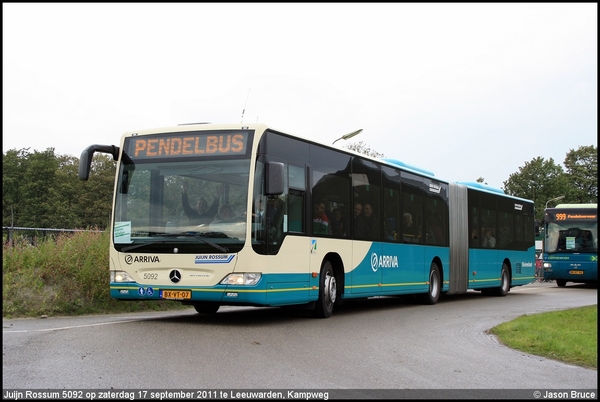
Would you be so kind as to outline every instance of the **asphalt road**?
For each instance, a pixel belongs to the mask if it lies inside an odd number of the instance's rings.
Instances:
[[[223,307],[215,316],[199,316],[194,310],[93,316],[3,320],[3,390],[26,389],[263,389],[444,390],[485,389],[597,390],[597,371],[519,352],[504,346],[493,336],[486,332],[489,328],[522,315],[597,304],[597,287],[571,284],[562,289],[551,283],[536,283],[514,289],[505,298],[482,296],[478,291],[444,298],[435,306],[418,305],[409,298],[381,298],[348,302],[328,319],[312,319],[306,312],[292,309]]]

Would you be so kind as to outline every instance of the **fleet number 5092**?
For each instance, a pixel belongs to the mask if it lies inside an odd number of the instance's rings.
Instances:
[[[84,397],[83,391],[75,390],[63,390],[62,393],[62,398],[65,399],[83,399]]]

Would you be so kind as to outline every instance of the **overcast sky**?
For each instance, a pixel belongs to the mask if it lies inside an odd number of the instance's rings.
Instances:
[[[274,3],[135,3],[3,3],[3,150],[28,148],[39,152],[54,147],[56,154],[79,156],[91,144],[116,145],[125,131],[197,122],[236,123],[262,122],[281,130],[330,144],[342,135],[361,128],[365,131],[348,142],[362,142],[380,153],[430,171],[444,181],[475,181],[482,176],[489,185],[499,187],[530,160],[540,156],[561,165],[567,153],[584,145],[597,145],[598,7],[596,3],[412,3]]]

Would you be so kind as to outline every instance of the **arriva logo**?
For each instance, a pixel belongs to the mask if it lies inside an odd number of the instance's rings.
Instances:
[[[373,272],[377,272],[379,268],[398,268],[398,260],[397,256],[385,255],[379,256],[375,253],[372,253],[371,258],[371,267]]]
[[[159,257],[157,256],[138,256],[126,255],[125,258],[125,262],[129,265],[130,265],[134,263],[159,263],[160,261]]]

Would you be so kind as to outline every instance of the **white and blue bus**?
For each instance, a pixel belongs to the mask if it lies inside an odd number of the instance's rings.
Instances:
[[[565,287],[567,282],[580,283],[597,283],[598,260],[597,243],[598,236],[597,225],[597,204],[560,204],[553,208],[546,208],[544,216],[544,244],[542,268],[545,280],[555,280],[559,287]]]
[[[119,145],[90,145],[81,154],[79,177],[87,180],[94,152],[110,153],[117,162],[109,262],[111,297],[124,300],[177,300],[194,307],[200,313],[214,313],[223,305],[252,306],[306,305],[319,317],[330,317],[335,306],[348,299],[414,294],[427,304],[436,304],[441,294],[462,294],[471,289],[505,297],[511,288],[534,281],[535,240],[533,203],[477,183],[450,182],[437,178],[433,173],[390,159],[378,159],[291,135],[262,124],[196,124],[124,133]],[[198,204],[203,219],[195,211]]]

